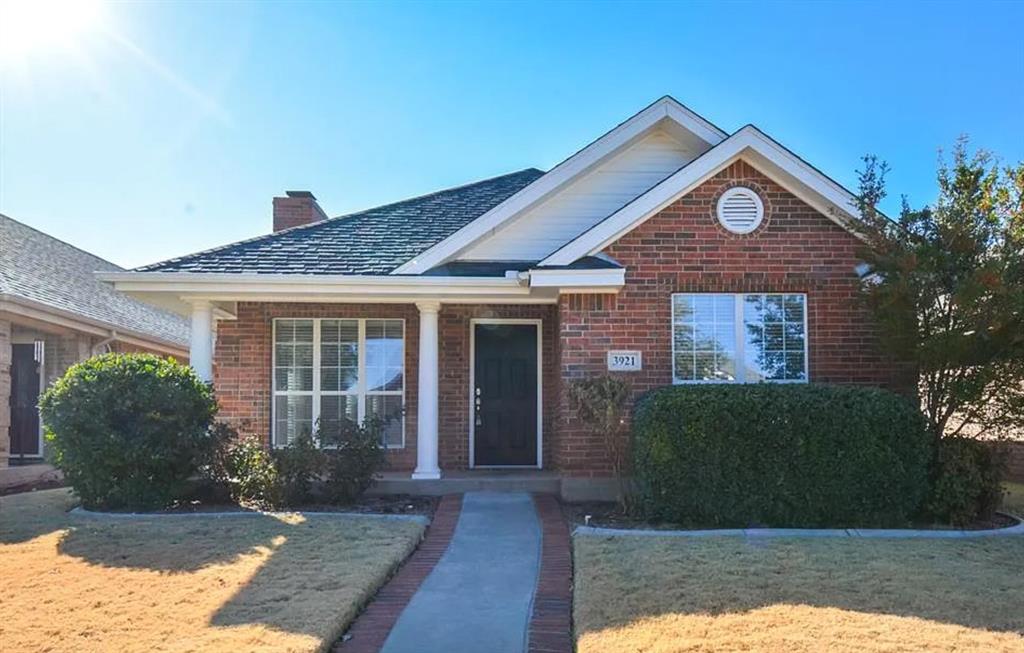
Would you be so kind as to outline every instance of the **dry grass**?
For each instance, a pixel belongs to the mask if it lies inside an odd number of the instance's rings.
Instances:
[[[118,520],[67,515],[72,500],[66,489],[0,497],[0,648],[4,651],[307,651],[322,650],[338,637],[360,606],[413,547],[422,533],[422,526],[407,522],[341,517],[301,519],[188,517]]]
[[[628,537],[575,537],[575,622],[579,653],[663,653],[685,651],[867,651],[1024,651],[1024,537],[953,541],[931,540],[779,539]]]

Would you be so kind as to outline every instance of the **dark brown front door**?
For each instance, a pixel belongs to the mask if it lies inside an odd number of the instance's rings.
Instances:
[[[536,466],[538,462],[537,451],[537,419],[538,411],[537,360],[538,330],[536,324],[474,324],[475,351],[473,400],[474,404],[474,466]]]
[[[12,456],[33,457],[41,455],[39,444],[39,416],[37,407],[39,395],[40,381],[39,363],[35,359],[35,346],[31,344],[13,344],[12,349],[11,386],[10,402],[11,406],[11,448],[10,452]]]

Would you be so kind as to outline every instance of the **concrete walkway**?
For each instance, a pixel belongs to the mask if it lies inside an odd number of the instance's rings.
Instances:
[[[459,520],[447,550],[400,615],[381,649],[382,653],[520,653],[525,651],[540,563],[541,529],[532,497],[525,493],[472,492],[465,495]]]

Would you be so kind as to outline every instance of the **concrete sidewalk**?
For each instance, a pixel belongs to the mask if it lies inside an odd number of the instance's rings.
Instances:
[[[525,650],[540,562],[541,529],[532,497],[525,493],[503,493],[473,492],[465,495],[457,527],[448,549],[401,614],[381,649],[383,653],[520,653]]]

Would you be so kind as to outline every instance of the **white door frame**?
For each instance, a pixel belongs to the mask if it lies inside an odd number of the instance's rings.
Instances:
[[[543,469],[543,372],[542,319],[512,318],[471,318],[470,324],[469,387],[469,469]],[[475,456],[475,334],[476,326],[488,324],[535,325],[537,334],[536,342],[537,370],[537,422],[536,427],[537,449],[537,465],[475,465]]]

